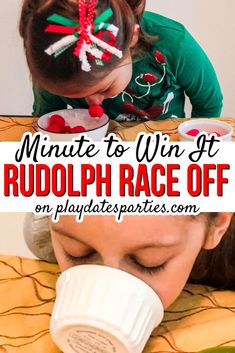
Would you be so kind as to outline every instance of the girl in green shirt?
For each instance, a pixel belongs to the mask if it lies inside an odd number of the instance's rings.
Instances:
[[[222,109],[222,95],[214,69],[203,50],[184,27],[179,23],[165,17],[149,12],[144,12],[145,0],[113,0],[91,1],[89,6],[84,0],[63,0],[59,1],[33,0],[25,0],[23,5],[20,24],[20,32],[23,39],[28,64],[33,77],[35,98],[33,110],[34,116],[69,107],[76,108],[86,108],[90,105],[102,105],[106,114],[112,119],[121,121],[152,120],[165,119],[169,117],[184,117],[185,96],[188,96],[192,105],[192,117],[219,117]]]

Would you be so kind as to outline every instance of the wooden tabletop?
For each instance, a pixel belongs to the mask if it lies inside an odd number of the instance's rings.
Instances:
[[[135,122],[124,122],[120,123],[112,120],[110,121],[109,130],[111,132],[113,132],[119,136],[122,140],[131,141],[135,140],[138,133],[143,131],[145,132],[152,133],[156,131],[160,131],[170,136],[171,141],[178,141],[178,134],[177,130],[178,126],[181,122],[187,120],[184,118],[171,118],[165,120],[157,121]],[[22,135],[26,132],[31,132],[33,133],[37,131],[37,118],[33,117],[28,117],[20,116],[22,117],[12,116],[0,116],[0,141],[17,141],[21,140]],[[219,120],[229,123],[233,128],[233,139],[235,142],[235,118],[226,118],[224,117]]]

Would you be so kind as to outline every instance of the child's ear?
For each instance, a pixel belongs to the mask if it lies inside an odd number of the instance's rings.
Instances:
[[[138,41],[139,37],[140,27],[138,24],[135,24],[133,35],[132,40],[130,46],[131,48],[135,46]]]
[[[220,242],[223,236],[225,235],[226,231],[230,224],[233,213],[231,212],[220,212],[216,217],[211,223],[209,230],[203,246],[203,249],[208,250],[215,248]]]

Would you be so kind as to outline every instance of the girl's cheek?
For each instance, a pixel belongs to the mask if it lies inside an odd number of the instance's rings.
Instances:
[[[56,238],[52,231],[51,236],[51,238],[55,255],[60,269],[62,272],[70,267],[72,267],[71,266],[66,258],[64,254],[63,248],[62,247]]]
[[[171,280],[173,281],[168,281],[167,278],[163,279],[156,278],[152,277],[150,280],[146,278],[147,279],[143,281],[147,284],[152,288],[159,297],[165,309],[170,305],[171,305],[181,292],[185,284],[186,283],[181,283]]]
[[[152,287],[157,294],[161,300],[165,309],[167,308],[175,301],[182,291],[187,281],[191,271],[191,266],[186,266],[184,267],[178,266],[178,270],[171,271],[171,269],[164,271],[160,274],[152,277],[149,279],[146,278],[145,282]]]

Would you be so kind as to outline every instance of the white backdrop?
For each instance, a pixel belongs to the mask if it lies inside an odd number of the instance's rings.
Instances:
[[[235,40],[234,36],[235,32],[235,23],[234,19],[235,7],[235,0],[159,0],[147,0],[147,9],[154,11],[179,21],[183,23],[203,47],[213,63],[220,81],[224,95],[224,104],[223,115],[235,117],[234,101],[235,97]],[[1,60],[0,71],[0,114],[14,114],[18,115],[31,114],[32,98],[30,78],[26,65],[21,41],[18,34],[18,25],[19,9],[21,4],[21,0],[1,0],[0,25]]]

